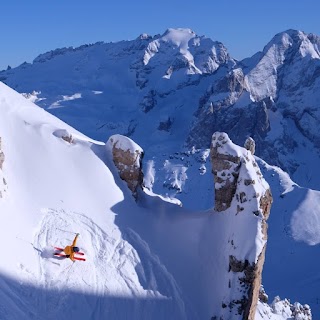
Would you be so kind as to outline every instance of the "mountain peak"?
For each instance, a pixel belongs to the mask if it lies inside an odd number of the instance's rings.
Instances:
[[[275,46],[280,47],[286,49],[293,46],[297,48],[298,49],[302,43],[307,42],[311,45],[316,41],[319,41],[317,36],[313,34],[309,34],[309,35],[302,31],[293,29],[289,29],[287,30],[279,33],[274,36],[271,40],[265,47],[263,51],[263,52],[267,52],[272,46]]]
[[[287,30],[279,33],[274,36],[265,47],[263,51],[263,52],[267,52],[272,46],[279,46],[287,48],[291,46],[294,43],[300,40],[305,36],[307,36],[302,32],[297,30],[291,29]]]
[[[301,35],[305,35],[305,32],[304,32],[300,30],[292,29],[288,29],[284,31],[279,33],[280,34],[287,34],[292,37],[298,36]]]
[[[152,39],[152,36],[146,33],[143,33],[139,35],[136,39],[137,40],[147,40]]]
[[[164,33],[162,36],[164,36],[176,34],[178,33],[179,34],[190,34],[195,35],[195,32],[189,28],[168,28]]]
[[[191,39],[196,37],[196,34],[191,29],[183,28],[179,28],[173,29],[175,28],[170,28],[165,31],[165,33],[160,37],[163,41],[172,43],[177,46],[180,47],[187,47],[188,43]]]

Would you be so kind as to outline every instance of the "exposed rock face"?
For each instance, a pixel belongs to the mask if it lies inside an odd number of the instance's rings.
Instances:
[[[217,108],[217,102],[213,103],[204,103],[201,99],[199,102],[199,108],[195,115],[196,115],[197,119],[194,124],[187,139],[187,144],[190,146],[195,146],[196,148],[209,147],[212,135],[216,131],[223,131],[228,133],[235,143],[242,145],[248,136],[253,137],[257,143],[257,153],[264,151],[264,139],[270,130],[270,123],[268,113],[268,108],[270,108],[269,101],[251,102],[244,107],[238,108],[233,105],[238,97],[238,93],[227,93],[231,98],[219,102],[219,106]]]
[[[259,296],[259,300],[264,303],[267,303],[269,298],[265,291],[263,286],[261,286],[260,289]]]
[[[254,155],[255,151],[255,142],[250,136],[245,142],[244,147],[251,152],[252,155]]]
[[[267,220],[269,216],[272,200],[271,192],[267,183],[263,178],[259,168],[250,150],[239,147],[233,144],[226,133],[217,132],[212,136],[211,155],[215,184],[215,210],[228,215],[234,215],[231,228],[233,230],[228,237],[228,241],[232,246],[229,256],[229,280],[230,296],[223,301],[224,309],[229,309],[218,316],[223,319],[231,319],[227,312],[232,312],[232,319],[247,319],[254,320],[255,314],[260,292],[262,271],[265,257],[267,234]],[[242,246],[240,252],[236,251],[237,246]],[[248,143],[252,150],[252,138]]]
[[[71,144],[74,143],[74,140],[71,134],[69,135],[60,137],[62,138],[62,139]]]
[[[75,142],[75,140],[71,133],[64,129],[58,129],[53,132],[53,135],[57,137],[62,139],[70,144],[74,144]]]
[[[162,131],[166,131],[169,132],[171,127],[173,123],[173,121],[170,117],[165,121],[163,121],[159,123],[158,130]]]
[[[219,153],[218,149],[224,144],[226,143],[226,136],[214,134],[212,138],[211,156],[211,160],[212,164],[215,183],[215,209],[218,211],[223,211],[230,207],[230,205],[236,191],[237,183],[237,179],[239,174],[240,162],[240,157],[228,154]]]
[[[124,136],[120,135],[113,135],[108,139],[107,145],[112,153],[113,161],[119,172],[119,174],[122,180],[126,181],[126,182],[134,197],[137,198],[138,193],[138,188],[142,186],[143,180],[142,164],[143,152],[142,148],[130,139]]]
[[[157,94],[156,90],[150,90],[145,96],[140,104],[143,111],[146,113],[153,109],[156,106],[157,102]]]

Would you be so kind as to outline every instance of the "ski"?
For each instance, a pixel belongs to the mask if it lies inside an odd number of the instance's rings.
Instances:
[[[75,257],[73,258],[76,260],[83,261],[87,261],[86,260],[85,258]]]
[[[55,250],[63,251],[65,249],[58,247],[54,247]],[[75,254],[84,255],[84,253],[82,252],[75,252]]]
[[[65,254],[58,253],[54,253],[54,256],[67,257],[67,255]]]
[[[61,257],[69,257],[65,254],[57,253],[54,253],[54,256]],[[74,256],[75,261],[76,260],[85,261],[87,260],[84,258],[82,258]],[[84,255],[83,253],[80,254]]]

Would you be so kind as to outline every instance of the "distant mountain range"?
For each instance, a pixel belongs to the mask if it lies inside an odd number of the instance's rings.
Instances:
[[[239,62],[232,58],[223,44],[203,36],[198,36],[189,29],[169,29],[162,35],[151,36],[143,34],[134,40],[114,43],[100,43],[73,48],[57,49],[38,56],[32,64],[24,63],[18,67],[0,72],[0,79],[19,92],[24,93],[37,104],[93,138],[105,140],[114,133],[120,133],[131,137],[155,156],[159,147],[169,154],[194,147],[198,149],[208,148],[212,133],[218,130],[227,132],[234,142],[242,145],[248,135],[256,140],[256,153],[270,163],[277,165],[289,172],[299,184],[315,188],[320,188],[319,169],[320,134],[318,128],[320,117],[318,102],[320,97],[319,82],[320,69],[319,36],[294,30],[290,30],[277,34],[261,52]]]

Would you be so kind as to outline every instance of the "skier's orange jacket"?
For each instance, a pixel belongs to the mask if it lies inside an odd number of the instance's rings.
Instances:
[[[63,250],[66,255],[69,255],[69,258],[73,261],[75,261],[74,256],[75,253],[74,253],[72,248],[76,246],[77,239],[79,235],[80,234],[76,234],[76,235],[71,246],[66,246]]]

